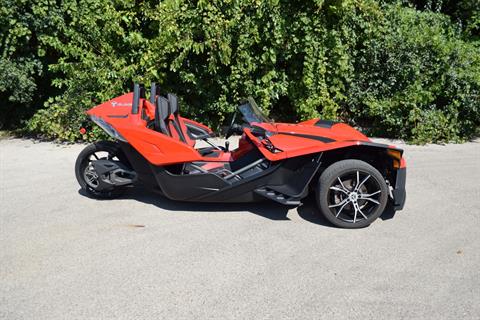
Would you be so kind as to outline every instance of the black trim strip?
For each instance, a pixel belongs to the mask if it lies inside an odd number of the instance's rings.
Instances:
[[[112,118],[127,118],[128,116],[128,114],[123,114],[125,115],[107,115],[107,117]]]
[[[294,136],[309,139],[320,141],[325,143],[329,143],[337,141],[335,140],[330,138],[319,136],[310,135],[294,133],[281,132],[277,133],[280,134]]]

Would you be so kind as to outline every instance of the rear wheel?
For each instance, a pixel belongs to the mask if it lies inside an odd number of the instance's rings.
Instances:
[[[113,187],[109,189],[105,189],[99,190],[99,180],[100,178],[93,165],[92,166],[92,161],[99,160],[106,160],[122,162],[123,164],[127,164],[128,162],[125,157],[118,144],[110,141],[101,141],[92,144],[83,149],[76,160],[75,169],[76,178],[82,189],[90,196],[101,199],[119,197],[124,191],[126,187]]]
[[[322,174],[319,180],[316,193],[317,199],[317,203],[322,213],[330,222],[336,226],[346,228],[361,228],[369,225],[383,213],[388,199],[388,188],[384,178],[377,169],[362,160],[343,160],[335,163],[328,167]]]

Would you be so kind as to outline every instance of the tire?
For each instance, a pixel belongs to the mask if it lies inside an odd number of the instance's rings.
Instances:
[[[109,141],[100,141],[89,145],[83,149],[77,158],[75,165],[75,172],[76,178],[81,188],[86,192],[88,196],[99,199],[108,199],[115,198],[123,194],[125,190],[125,187],[113,187],[107,190],[97,190],[86,181],[84,172],[90,161],[90,157],[95,153],[100,152],[105,152],[109,154],[109,156],[116,157],[123,163],[128,164],[126,158],[117,143]]]
[[[382,214],[388,201],[388,188],[384,178],[378,170],[366,162],[359,160],[350,159],[340,161],[333,164],[324,170],[320,177],[317,185],[316,194],[317,204],[324,217],[334,225],[338,227],[347,228],[360,228],[368,226]]]

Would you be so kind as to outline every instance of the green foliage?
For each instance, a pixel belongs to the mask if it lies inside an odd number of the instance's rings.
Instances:
[[[35,77],[41,75],[42,67],[42,63],[31,51],[23,49],[31,43],[32,31],[28,26],[32,22],[26,11],[27,6],[26,1],[1,1],[0,10],[0,101],[2,101],[0,117],[0,128],[6,127],[11,123],[10,118],[21,118],[28,110],[18,110],[24,104],[28,104],[32,102],[37,89]]]
[[[453,22],[458,22],[463,29],[467,36],[472,37],[478,40],[480,36],[480,4],[479,0],[403,0],[404,3],[412,6],[420,10],[424,10],[442,13],[449,16]],[[390,1],[386,0],[386,2],[397,2],[397,0]]]
[[[0,66],[5,71],[0,77],[0,95],[6,95],[12,103],[43,107],[28,121],[27,130],[48,137],[71,141],[96,138],[102,133],[97,127],[90,127],[88,136],[81,136],[77,130],[86,123],[84,111],[101,102],[130,90],[134,81],[160,83],[165,91],[178,93],[182,104],[182,112],[214,127],[223,124],[240,99],[253,95],[263,109],[278,120],[293,121],[316,117],[346,121],[376,135],[402,138],[419,143],[434,141],[458,141],[471,137],[480,125],[480,50],[476,42],[479,14],[474,0],[454,2],[436,0],[423,1],[325,0],[210,0],[189,1],[181,0],[148,1],[92,0],[39,1],[32,5],[26,1],[0,0],[4,3],[0,20],[1,37]]]
[[[386,11],[385,22],[382,29],[377,29],[374,35],[365,41],[355,64],[357,78],[351,83],[349,107],[357,116],[359,123],[371,127],[375,134],[383,134],[388,136],[409,139],[419,143],[431,141],[459,141],[474,133],[480,122],[479,104],[480,90],[480,57],[478,48],[463,42],[460,38],[457,30],[451,26],[447,17],[430,12],[420,13],[412,9],[407,9],[394,5]]]
[[[64,75],[54,79],[52,84],[63,91],[60,96],[48,99],[45,103],[45,108],[38,111],[28,123],[27,130],[52,138],[71,141],[83,139],[91,140],[99,137],[101,131],[96,127],[91,127],[91,123],[86,123],[85,111],[97,104],[121,94],[130,88],[133,80],[139,81],[144,70],[140,64],[146,40],[142,35],[138,14],[143,8],[135,7],[133,3],[126,3],[122,1],[110,1],[81,0],[77,1],[63,1],[59,10],[64,13],[56,27],[63,36],[51,35],[43,36],[43,41],[53,50],[59,53],[60,57],[57,62],[49,66],[49,71]],[[86,124],[90,135],[84,136],[79,135],[79,128]]]

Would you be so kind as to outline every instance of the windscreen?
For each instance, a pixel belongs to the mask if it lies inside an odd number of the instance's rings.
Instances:
[[[250,124],[257,123],[272,123],[273,121],[267,117],[257,105],[251,96],[250,98],[249,96],[248,101],[238,107],[238,109],[241,113],[243,115],[243,119],[248,123]]]

